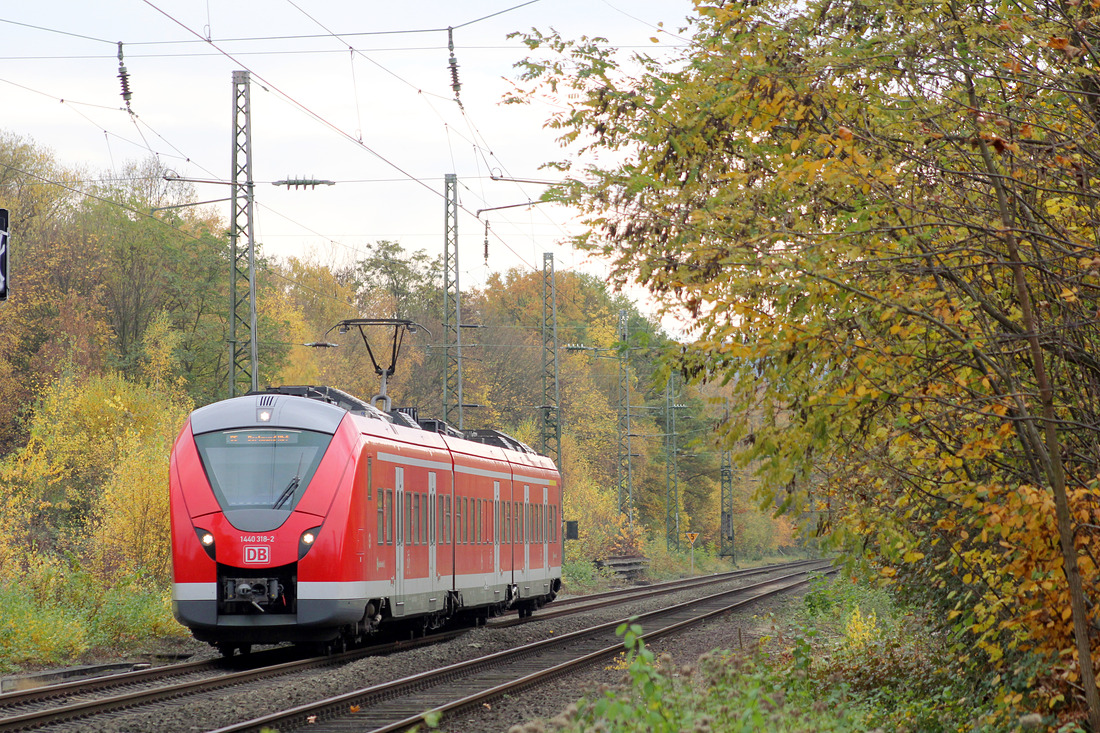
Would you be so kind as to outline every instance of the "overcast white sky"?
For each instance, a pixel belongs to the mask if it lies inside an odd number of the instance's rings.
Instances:
[[[232,151],[233,69],[251,71],[253,172],[257,185],[256,232],[265,252],[281,256],[314,254],[324,260],[348,258],[365,244],[380,239],[398,240],[407,249],[443,250],[443,174],[457,173],[462,213],[459,222],[462,287],[482,285],[489,273],[519,267],[541,270],[544,251],[555,252],[556,267],[604,274],[605,268],[559,243],[578,228],[570,212],[552,205],[524,206],[482,213],[491,226],[489,263],[483,259],[484,226],[472,212],[537,200],[542,186],[490,181],[490,171],[504,177],[544,179],[553,175],[538,166],[564,155],[542,123],[552,110],[541,104],[523,106],[499,104],[516,73],[512,65],[527,54],[519,41],[505,38],[511,31],[555,28],[567,37],[604,36],[617,46],[655,53],[677,40],[656,30],[659,22],[674,32],[691,11],[691,0],[483,0],[407,3],[339,0],[44,0],[33,3],[6,3],[0,13],[0,88],[4,102],[0,127],[52,149],[62,163],[104,173],[153,154],[182,177],[229,179]],[[447,27],[452,27],[465,116],[454,101],[448,68]],[[336,180],[337,186],[294,191],[269,184],[291,176]],[[130,76],[132,120],[120,96],[118,41]],[[200,185],[199,201],[227,196],[226,185]]]

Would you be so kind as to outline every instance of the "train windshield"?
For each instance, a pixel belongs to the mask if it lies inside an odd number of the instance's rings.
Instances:
[[[332,436],[327,434],[304,430],[266,429],[244,429],[195,435],[195,440],[205,471],[222,509],[293,509],[304,491],[323,456]]]

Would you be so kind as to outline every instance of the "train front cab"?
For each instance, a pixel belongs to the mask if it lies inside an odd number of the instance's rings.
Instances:
[[[370,590],[364,576],[367,541],[356,518],[365,514],[364,492],[352,489],[368,479],[357,460],[361,436],[345,410],[316,401],[287,396],[253,395],[220,402],[195,411],[177,439],[170,468],[170,506],[173,537],[173,611],[177,619],[192,630],[195,638],[226,649],[286,641],[324,641],[363,624],[369,613]]]

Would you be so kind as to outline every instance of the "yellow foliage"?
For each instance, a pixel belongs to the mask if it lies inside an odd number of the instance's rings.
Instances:
[[[879,637],[881,633],[877,623],[877,615],[873,609],[866,617],[861,612],[857,604],[846,621],[844,632],[846,645],[853,648],[860,648]]]
[[[0,534],[0,582],[17,574],[30,556],[75,549],[79,556],[104,573],[119,569],[167,578],[167,457],[173,440],[192,405],[177,387],[163,384],[169,370],[164,352],[153,349],[149,374],[157,386],[132,382],[117,374],[86,377],[68,376],[56,381],[44,391],[33,416],[28,444],[0,461],[0,523],[22,530]],[[162,332],[155,342],[162,347],[171,341]]]

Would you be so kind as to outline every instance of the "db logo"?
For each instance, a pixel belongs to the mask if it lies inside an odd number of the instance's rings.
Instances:
[[[260,564],[269,562],[269,554],[270,548],[267,546],[244,546],[244,563]]]

